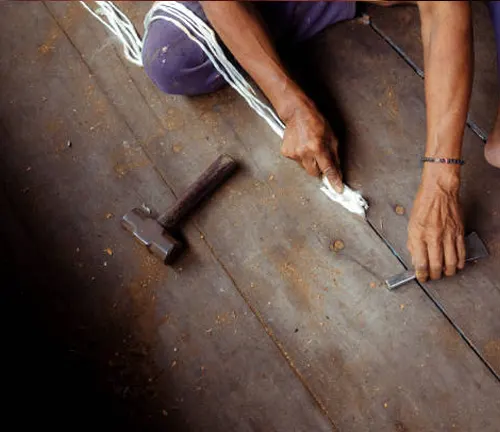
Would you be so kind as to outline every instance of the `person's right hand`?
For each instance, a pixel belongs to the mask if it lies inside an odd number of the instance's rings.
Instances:
[[[319,113],[313,104],[308,101],[294,107],[294,108],[284,120],[286,125],[281,151],[284,156],[298,162],[306,171],[309,175],[317,177],[321,175],[325,175],[334,189],[339,193],[343,193],[343,188],[342,175],[339,167],[338,150],[338,141],[324,117]]]

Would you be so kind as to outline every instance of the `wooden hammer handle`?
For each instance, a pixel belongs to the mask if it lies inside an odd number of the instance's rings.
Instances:
[[[167,230],[176,227],[200,202],[206,198],[233,173],[237,166],[237,162],[229,155],[223,154],[216,159],[185,192],[179,198],[176,203],[172,206],[162,215],[158,218],[158,222]]]

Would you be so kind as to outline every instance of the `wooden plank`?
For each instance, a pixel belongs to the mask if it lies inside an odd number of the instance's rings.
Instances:
[[[292,163],[279,156],[279,141],[230,90],[201,98],[161,97],[139,69],[122,69],[123,64],[112,47],[107,47],[91,60],[90,67],[96,78],[112,97],[120,97],[136,104],[115,104],[128,123],[136,121],[134,132],[145,140],[147,152],[175,191],[181,191],[220,151],[229,151],[245,162],[245,170],[213,200],[223,204],[202,210],[194,219],[209,245],[294,367],[340,429],[357,430],[446,430],[451,428],[495,430],[500,412],[498,383],[423,292],[414,285],[397,296],[389,293],[380,285],[384,277],[400,270],[400,266],[369,226],[328,202],[318,191],[317,185]],[[89,58],[93,46],[61,19],[70,5],[52,3],[50,7],[85,58]],[[79,23],[87,28],[85,35],[98,38],[94,46],[102,46],[107,34],[90,18]],[[354,45],[354,28],[342,36],[345,50]],[[338,252],[330,251],[330,243],[341,238],[346,248]],[[376,50],[385,50],[385,44],[370,34],[367,43],[376,43]],[[352,127],[355,137],[372,131]],[[163,127],[165,135],[146,138]],[[355,178],[356,165],[350,165],[349,177]],[[377,110],[370,113],[372,122],[378,121]],[[358,83],[370,88],[371,80]],[[355,59],[364,66],[361,55]]]
[[[406,246],[407,225],[413,199],[419,184],[420,168],[419,159],[425,145],[425,112],[423,83],[403,61],[392,55],[389,47],[372,38],[368,27],[356,30],[356,38],[351,39],[347,48],[338,50],[332,55],[326,55],[329,44],[346,36],[346,31],[332,31],[324,39],[316,55],[321,58],[321,70],[329,72],[321,75],[328,83],[329,91],[337,100],[349,129],[350,139],[346,142],[349,165],[357,168],[349,172],[351,181],[362,186],[363,191],[372,201],[368,219],[390,243],[407,263],[411,262]],[[500,240],[500,192],[497,186],[500,179],[500,171],[489,166],[484,160],[479,139],[472,132],[466,131],[463,154],[468,163],[463,169],[463,184],[462,199],[466,217],[466,229],[477,231],[487,244],[491,254],[489,259],[470,266],[457,277],[424,285],[435,300],[444,307],[448,315],[492,367],[496,374],[500,375],[500,354],[498,336],[500,332],[500,284],[497,268]],[[398,215],[394,210],[397,204],[406,208],[405,216]],[[403,296],[415,287],[407,287],[394,295]]]
[[[487,135],[492,129],[498,109],[498,84],[496,58],[496,48],[494,34],[486,2],[471,1],[473,12],[474,46],[475,61],[474,66],[475,72],[470,110],[470,119],[476,123]],[[389,8],[383,7],[370,6],[367,11],[374,25],[400,47],[419,68],[423,70],[423,54],[420,31],[420,23],[418,9],[413,6],[398,6]]]
[[[1,141],[1,170],[10,197],[15,203],[23,225],[30,230],[34,240],[56,266],[69,272],[64,284],[54,284],[53,292],[44,292],[39,305],[62,319],[57,322],[73,355],[90,369],[89,378],[98,381],[99,394],[110,394],[106,409],[118,417],[127,419],[128,429],[216,430],[331,430],[332,425],[304,387],[244,300],[234,288],[233,282],[214,257],[195,226],[189,225],[184,232],[191,249],[176,269],[168,269],[153,259],[120,228],[119,216],[145,201],[161,209],[175,199],[148,157],[143,151],[130,126],[115,109],[78,53],[41,2],[2,4],[1,28],[12,37],[2,39],[0,66],[2,100],[0,104],[0,116],[9,136]],[[87,15],[79,6],[66,9],[65,21],[76,23]],[[86,406],[79,403],[77,412],[83,417]]]

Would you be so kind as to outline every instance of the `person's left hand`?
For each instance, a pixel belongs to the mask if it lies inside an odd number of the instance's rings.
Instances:
[[[465,262],[465,255],[464,230],[459,201],[459,193],[460,183],[458,175],[446,171],[449,167],[442,167],[440,172],[433,167],[430,174],[424,175],[414,203],[408,230],[408,248],[412,256],[412,260],[419,282],[425,282],[429,277],[434,280],[441,278],[443,270],[446,276],[452,276],[459,270],[463,269]],[[441,176],[444,171],[445,175]]]

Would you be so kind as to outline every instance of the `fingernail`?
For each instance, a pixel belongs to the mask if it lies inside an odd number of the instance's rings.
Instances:
[[[426,282],[428,278],[428,273],[425,271],[416,271],[416,278],[417,278],[419,282]]]
[[[336,178],[334,178],[329,180],[335,190],[340,194],[342,194],[344,191],[344,187],[343,183]]]

